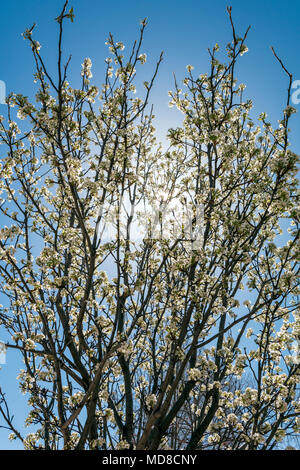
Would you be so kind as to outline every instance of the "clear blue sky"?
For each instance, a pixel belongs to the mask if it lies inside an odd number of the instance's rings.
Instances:
[[[145,70],[150,73],[160,53],[164,49],[164,58],[152,96],[159,138],[168,128],[177,124],[180,116],[176,110],[168,108],[168,92],[173,86],[173,71],[180,80],[184,76],[186,64],[194,64],[196,72],[203,73],[207,71],[208,63],[207,49],[217,42],[222,46],[229,43],[231,30],[225,6],[231,5],[237,31],[242,34],[250,23],[251,27],[247,42],[249,53],[242,57],[238,68],[239,80],[246,84],[247,97],[254,100],[254,113],[267,112],[273,123],[282,116],[280,111],[285,105],[287,79],[269,49],[272,44],[296,80],[300,80],[300,57],[299,53],[300,35],[299,21],[300,7],[299,0],[284,2],[277,0],[252,1],[222,0],[121,0],[108,1],[90,0],[72,0],[69,5],[74,7],[75,17],[74,25],[68,22],[65,35],[65,51],[72,54],[69,82],[78,83],[83,57],[90,57],[94,65],[93,73],[96,84],[101,84],[103,75],[103,60],[107,55],[105,42],[109,32],[129,46],[137,36],[140,20],[147,16],[149,23],[146,31],[143,51],[149,57],[149,67]],[[59,14],[63,4],[63,0],[15,0],[11,2],[1,2],[0,21],[0,79],[6,83],[7,90],[33,97],[35,90],[33,86],[33,62],[31,50],[21,36],[25,29],[36,23],[35,37],[42,45],[42,53],[54,71],[56,57],[57,23],[52,20]],[[13,405],[16,423],[21,423],[24,417],[26,401],[18,390],[16,376],[21,365],[17,353],[9,350],[6,363],[0,371],[0,384],[7,393],[9,402]],[[292,149],[299,154],[300,140],[299,129],[300,115],[295,115],[292,121]],[[0,449],[11,449],[19,447],[7,441],[7,432],[0,430]],[[4,105],[0,105],[0,114],[5,113]]]

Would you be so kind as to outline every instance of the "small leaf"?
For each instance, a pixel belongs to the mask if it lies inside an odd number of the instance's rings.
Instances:
[[[73,24],[74,21],[74,16],[75,18],[73,7],[69,10],[69,11],[68,15],[67,15],[70,19]]]

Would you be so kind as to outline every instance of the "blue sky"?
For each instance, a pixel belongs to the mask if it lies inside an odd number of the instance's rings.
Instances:
[[[166,130],[180,122],[180,113],[168,107],[168,92],[173,86],[173,71],[180,81],[184,76],[186,64],[195,65],[195,72],[203,73],[208,70],[208,59],[207,48],[218,42],[222,49],[230,40],[231,30],[225,6],[231,5],[237,31],[242,34],[250,23],[251,27],[247,42],[249,53],[242,57],[237,70],[239,80],[247,85],[246,96],[252,99],[254,104],[253,112],[257,115],[265,110],[274,124],[281,116],[281,110],[285,107],[287,78],[274,58],[270,49],[272,45],[295,79],[300,81],[300,58],[299,54],[300,34],[299,22],[300,6],[299,0],[284,2],[277,0],[252,1],[222,0],[207,1],[201,0],[115,0],[111,2],[92,0],[72,0],[69,5],[74,7],[75,21],[66,24],[64,49],[67,55],[72,52],[69,81],[76,86],[80,77],[81,64],[84,57],[90,57],[93,63],[94,84],[100,84],[103,78],[104,60],[107,55],[105,43],[109,32],[128,47],[137,36],[140,20],[147,17],[149,23],[146,31],[143,52],[147,53],[149,61],[145,72],[150,75],[159,54],[163,49],[164,57],[152,95],[158,135],[162,139]],[[56,70],[57,23],[53,20],[59,13],[64,2],[60,0],[15,0],[11,2],[1,2],[0,23],[0,79],[5,82],[7,91],[21,93],[30,97],[34,96],[33,76],[34,66],[31,50],[21,36],[25,29],[36,23],[35,37],[42,45],[42,53],[51,69]],[[18,390],[16,378],[20,364],[17,353],[9,350],[6,363],[0,371],[0,384],[7,393],[9,401],[13,404],[16,423],[21,423],[25,414],[25,400]],[[300,137],[299,133],[300,115],[296,114],[291,121],[292,127],[291,141],[293,151],[299,152]],[[14,449],[18,445],[7,441],[7,432],[0,430],[0,449]],[[0,104],[0,114],[5,113],[5,106]],[[141,84],[145,78],[141,76]]]

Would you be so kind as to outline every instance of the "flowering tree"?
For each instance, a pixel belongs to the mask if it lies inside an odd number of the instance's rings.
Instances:
[[[238,85],[235,76],[236,60],[247,51],[245,36],[238,37],[228,8],[233,37],[227,46],[225,63],[218,61],[218,44],[209,52],[211,60],[210,72],[196,77],[190,65],[181,90],[176,82],[169,101],[183,113],[183,125],[168,132],[169,148],[165,151],[155,140],[152,109],[148,107],[149,96],[162,56],[149,82],[144,82],[144,98],[135,97],[137,69],[147,61],[141,50],[146,21],[141,22],[140,35],[126,58],[122,52],[124,45],[109,35],[108,44],[112,57],[106,60],[105,82],[99,89],[91,83],[91,59],[85,59],[82,65],[82,88],[73,89],[67,79],[69,61],[62,63],[63,24],[75,16],[66,3],[57,21],[59,29],[58,77],[50,76],[31,28],[23,34],[31,46],[36,66],[35,80],[39,85],[35,105],[18,93],[7,98],[7,119],[1,118],[1,206],[3,226],[0,231],[1,289],[7,301],[0,314],[1,325],[12,337],[6,348],[17,348],[23,356],[25,367],[19,374],[20,389],[28,395],[29,413],[26,422],[35,430],[25,437],[15,428],[3,390],[0,396],[1,425],[11,430],[11,438],[21,439],[26,449],[272,449],[287,436],[297,434],[300,409],[297,392],[300,366],[292,349],[300,334],[299,292],[297,183],[296,176],[297,157],[289,148],[289,119],[295,110],[290,105],[291,76],[278,58],[289,79],[287,105],[277,128],[272,127],[263,112],[258,126],[250,117],[252,102],[243,98],[244,85]],[[280,241],[282,219],[291,221],[288,240]],[[20,130],[12,108],[17,107],[17,118],[29,123]],[[137,227],[143,227],[143,236],[136,237]],[[106,236],[109,223],[113,230]]]

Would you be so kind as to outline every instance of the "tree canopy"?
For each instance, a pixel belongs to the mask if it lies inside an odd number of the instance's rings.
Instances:
[[[129,51],[110,34],[107,43],[111,55],[106,59],[104,82],[100,87],[93,84],[91,59],[85,58],[81,68],[82,88],[73,88],[68,73],[69,60],[63,63],[63,32],[65,22],[74,19],[73,9],[68,10],[67,2],[58,18],[57,74],[50,74],[39,43],[34,38],[34,27],[24,32],[35,61],[36,102],[14,92],[7,97],[7,116],[0,119],[1,179],[0,279],[6,303],[0,313],[0,324],[12,337],[5,347],[19,349],[25,364],[18,377],[21,390],[28,396],[29,413],[26,422],[34,430],[26,436],[16,429],[4,389],[0,394],[0,424],[10,430],[10,439],[20,439],[26,449],[240,449],[271,450],[299,432],[299,363],[296,348],[300,333],[299,288],[299,203],[296,177],[298,156],[289,149],[289,121],[295,110],[289,103],[292,77],[274,51],[289,82],[287,101],[277,127],[273,128],[265,113],[253,118],[252,101],[244,98],[244,84],[237,83],[236,63],[247,50],[247,33],[238,36],[228,7],[233,39],[226,47],[222,62],[218,43],[210,51],[210,70],[198,76],[188,64],[186,78],[169,93],[171,105],[182,111],[182,125],[168,131],[168,149],[156,141],[150,95],[163,55],[159,57],[149,82],[139,83],[139,71],[147,59],[142,46],[147,20],[141,22],[139,36]],[[289,236],[280,238],[283,221],[290,221]],[[135,84],[145,92],[138,98]]]

